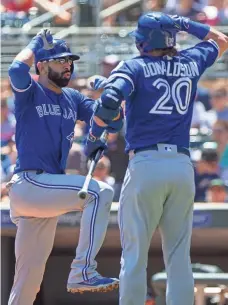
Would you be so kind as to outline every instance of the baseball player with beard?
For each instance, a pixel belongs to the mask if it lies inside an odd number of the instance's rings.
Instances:
[[[197,84],[204,71],[216,61],[228,47],[228,37],[212,28],[206,25],[195,22],[183,17],[166,15],[158,12],[142,15],[139,19],[137,29],[130,34],[134,37],[140,54],[136,57],[122,62],[114,69],[106,82],[102,79],[94,82],[94,87],[98,88],[103,86],[105,88],[101,96],[102,107],[95,112],[95,116],[105,120],[107,115],[110,120],[112,111],[114,116],[122,100],[126,100],[126,151],[130,157],[129,165],[125,177],[120,197],[119,224],[121,233],[122,253],[120,279],[120,305],[143,305],[146,297],[146,273],[148,257],[148,251],[154,231],[158,227],[161,233],[163,254],[167,275],[167,288],[166,305],[194,305],[194,285],[190,257],[190,246],[192,229],[193,203],[195,190],[194,181],[194,173],[189,151],[189,133],[192,116],[193,104],[196,94]],[[176,34],[180,31],[184,31],[198,38],[203,41],[190,48],[178,52],[175,48],[176,40]]]
[[[18,54],[9,68],[9,76],[15,96],[16,142],[18,153],[18,157],[13,177],[9,184],[10,210],[12,220],[17,226],[15,245],[16,264],[14,281],[8,304],[13,305],[32,305],[40,288],[47,260],[53,245],[58,216],[71,211],[82,211],[80,235],[75,257],[71,265],[71,270],[68,278],[67,289],[71,292],[98,291],[107,291],[118,287],[118,279],[102,277],[96,270],[97,266],[95,258],[103,242],[106,233],[111,205],[113,197],[113,189],[105,183],[92,180],[89,186],[89,191],[85,200],[79,199],[77,195],[84,182],[85,177],[77,175],[66,175],[65,170],[67,157],[71,146],[74,134],[74,127],[77,120],[82,120],[89,124],[95,108],[99,108],[99,104],[71,88],[66,88],[74,68],[73,63],[80,56],[72,54],[65,41],[54,39],[48,30],[42,30],[31,41],[28,46]],[[90,137],[87,142],[87,152],[91,155],[90,150],[96,151],[96,147],[104,147],[105,145],[96,135],[90,133]],[[118,108],[116,120],[107,131],[116,133],[122,126],[122,117]],[[28,72],[34,61],[37,74],[39,74],[38,82],[34,81]]]

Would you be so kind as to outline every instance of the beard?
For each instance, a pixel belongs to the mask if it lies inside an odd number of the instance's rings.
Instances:
[[[61,73],[59,73],[55,72],[52,68],[48,67],[48,76],[49,80],[51,80],[56,86],[61,87],[59,88],[65,87],[67,86],[70,80],[70,78],[63,77],[66,72],[70,72],[71,73],[70,71],[65,71]]]

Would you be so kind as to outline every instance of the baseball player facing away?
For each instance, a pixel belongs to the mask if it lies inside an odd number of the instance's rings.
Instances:
[[[161,233],[163,254],[167,275],[167,305],[194,305],[194,284],[191,267],[190,254],[190,245],[192,229],[194,190],[194,174],[192,164],[189,157],[189,132],[192,115],[193,104],[199,79],[206,69],[212,65],[228,47],[228,37],[206,25],[200,24],[183,17],[166,15],[161,13],[147,13],[139,18],[137,29],[130,34],[135,37],[136,46],[140,52],[139,56],[122,62],[112,71],[101,97],[102,107],[110,112],[118,107],[122,100],[126,100],[126,151],[130,156],[129,164],[125,177],[120,197],[119,224],[121,235],[122,250],[120,281],[120,305],[143,305],[146,297],[146,273],[149,247],[154,230],[158,227]],[[175,48],[177,31],[184,31],[195,36],[203,41],[192,47],[179,52]],[[94,115],[103,119],[103,113],[100,108]],[[100,86],[104,86],[105,82],[101,82]]]
[[[54,40],[49,30],[42,30],[31,41],[28,46],[18,54],[9,68],[9,76],[15,96],[16,136],[16,142],[18,154],[14,175],[9,183],[10,209],[12,221],[17,224],[17,231],[15,245],[16,264],[14,281],[8,304],[13,305],[32,305],[40,288],[47,260],[53,246],[58,216],[68,212],[77,210],[83,211],[81,221],[80,235],[75,258],[72,263],[67,285],[68,292],[97,291],[107,291],[118,287],[118,279],[102,277],[96,270],[97,265],[95,258],[103,242],[106,233],[111,204],[113,197],[113,189],[104,183],[92,180],[89,186],[89,191],[86,200],[78,199],[77,193],[82,187],[85,177],[77,175],[68,175],[64,174],[68,154],[73,139],[76,120],[81,120],[89,123],[93,114],[96,102],[84,96],[74,89],[62,87],[67,86],[74,68],[73,63],[79,56],[72,54],[64,40]],[[39,76],[38,82],[32,80],[29,71],[35,58],[36,71]],[[122,117],[118,117],[112,125],[110,132],[117,132],[122,126]],[[92,147],[99,145],[100,139],[94,140]]]

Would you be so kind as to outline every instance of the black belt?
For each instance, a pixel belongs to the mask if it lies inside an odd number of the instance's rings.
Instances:
[[[33,170],[24,170],[21,172],[34,172],[38,175],[44,173],[44,170],[38,169],[37,170],[35,169]]]
[[[152,145],[147,147],[140,148],[136,148],[134,151],[135,154],[142,151],[150,150],[154,150],[158,151],[158,147],[157,144]],[[180,153],[187,155],[189,157],[190,157],[190,153],[188,149],[183,147],[177,147],[177,152]]]
[[[45,172],[44,170],[38,169],[36,170],[23,170],[27,172],[31,171],[36,173],[36,175],[39,175]],[[59,174],[65,174],[65,172],[63,171]]]

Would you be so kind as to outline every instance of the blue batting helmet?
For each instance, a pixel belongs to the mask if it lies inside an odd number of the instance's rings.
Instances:
[[[42,48],[37,51],[35,55],[35,59],[36,73],[39,74],[39,72],[37,68],[37,63],[41,61],[48,61],[52,59],[67,57],[70,57],[73,61],[76,60],[80,59],[80,56],[73,54],[72,53],[70,49],[64,40],[60,39],[54,39],[53,41],[54,47],[51,49],[44,49]],[[72,73],[73,71],[74,67],[73,63],[71,67]]]
[[[161,18],[168,18],[164,13],[157,12],[152,13],[148,13],[141,16],[138,21],[138,25],[137,29],[128,34],[135,38],[136,44],[144,44],[143,49],[146,53],[147,52],[154,49],[159,49],[168,48],[172,47],[176,45],[176,31],[172,30],[163,30],[161,26]]]

